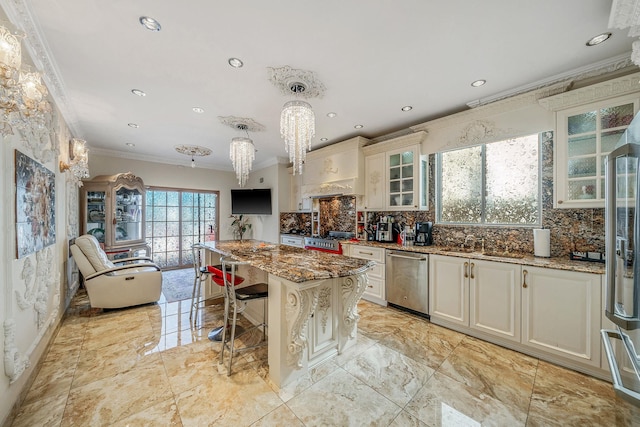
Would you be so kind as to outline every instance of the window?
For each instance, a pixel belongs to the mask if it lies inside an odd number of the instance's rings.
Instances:
[[[540,144],[538,134],[441,153],[437,154],[438,176],[438,189],[437,218],[439,223],[462,224],[509,225],[537,225],[540,221]]]
[[[152,257],[162,268],[177,268],[192,265],[192,256],[191,247],[194,243],[211,240],[215,240],[215,232],[218,228],[218,192],[159,188],[155,187],[148,189],[146,199],[146,233],[147,241],[152,249]]]

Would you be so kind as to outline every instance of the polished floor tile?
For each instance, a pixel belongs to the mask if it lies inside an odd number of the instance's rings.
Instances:
[[[167,303],[162,297],[159,303],[119,310],[98,310],[89,308],[86,296],[80,293],[74,299],[14,421],[13,426],[272,426],[470,426],[640,426],[640,410],[615,397],[611,384],[464,335],[432,324],[423,318],[363,301],[358,306],[360,317],[357,342],[340,355],[317,366],[298,380],[280,389],[269,381],[266,346],[236,355],[231,377],[219,363],[220,344],[207,340],[209,331],[223,322],[221,305],[209,305],[198,312],[196,319],[189,319],[190,300]],[[241,337],[240,344],[259,338],[259,333]],[[247,319],[241,319],[241,325],[248,327]]]

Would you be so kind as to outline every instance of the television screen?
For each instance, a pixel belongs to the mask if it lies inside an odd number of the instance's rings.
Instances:
[[[272,215],[271,193],[271,189],[231,189],[231,214],[245,214],[268,215]]]

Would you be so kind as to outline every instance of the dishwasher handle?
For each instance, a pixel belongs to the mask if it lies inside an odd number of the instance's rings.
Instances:
[[[387,257],[392,257],[406,259],[418,261],[427,261],[427,257],[425,256],[411,256],[403,255],[395,253],[387,253]]]

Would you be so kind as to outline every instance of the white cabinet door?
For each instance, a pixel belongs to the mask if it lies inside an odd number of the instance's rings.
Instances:
[[[418,145],[397,150],[386,152],[386,162],[387,194],[386,203],[387,209],[409,208],[414,209],[418,209],[419,197],[420,152]]]
[[[522,289],[522,343],[546,352],[591,365],[599,367],[600,361],[601,287],[601,276],[596,274],[523,266],[522,271],[523,278]]]
[[[429,313],[432,318],[438,318],[453,323],[464,326],[469,326],[469,302],[468,293],[469,259],[448,256],[436,255],[430,255],[429,260]]]
[[[470,328],[520,343],[521,319],[521,265],[470,259]]]
[[[364,208],[368,210],[383,209],[385,206],[385,189],[386,185],[385,176],[385,153],[379,153],[365,157],[365,193]]]

